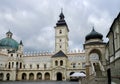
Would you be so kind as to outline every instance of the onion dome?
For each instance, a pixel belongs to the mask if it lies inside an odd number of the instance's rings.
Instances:
[[[12,39],[12,34],[13,36],[12,32],[8,31],[6,34],[6,38],[1,39],[0,42],[0,46],[1,48],[5,48],[12,49],[10,48],[17,50],[19,45],[19,44],[16,40]]]
[[[94,26],[92,30],[86,37],[85,36],[86,41],[92,39],[101,39],[102,41],[103,35],[95,31]]]

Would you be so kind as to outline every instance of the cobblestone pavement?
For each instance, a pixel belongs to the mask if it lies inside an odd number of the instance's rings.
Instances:
[[[64,81],[5,81],[1,82],[0,80],[0,84],[80,84],[78,82]]]

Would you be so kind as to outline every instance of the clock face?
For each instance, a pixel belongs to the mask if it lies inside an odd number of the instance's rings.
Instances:
[[[96,53],[91,53],[90,56],[90,61],[98,61],[99,59],[99,55]]]

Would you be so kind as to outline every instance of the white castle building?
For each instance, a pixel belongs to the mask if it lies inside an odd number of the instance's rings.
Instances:
[[[64,14],[61,12],[59,16],[60,17],[54,28],[55,30],[55,52],[53,53],[43,52],[45,53],[36,53],[38,52],[32,53],[24,53],[23,49],[24,47],[22,42],[21,40],[19,44],[16,40],[15,41],[12,37],[13,33],[9,31],[6,33],[6,37],[0,40],[0,80],[5,80],[3,81],[10,80],[68,80],[70,79],[70,75],[74,73],[75,72],[82,72],[86,74],[88,76],[102,76],[106,75],[105,72],[105,68],[104,68],[106,64],[105,59],[105,51],[106,43],[104,43],[102,39],[103,37],[103,35],[97,32],[96,32],[94,28],[93,29],[87,36],[86,34],[84,46],[84,51],[73,52],[69,52],[68,49],[69,45],[68,43],[69,39],[68,37],[69,29],[65,20]]]

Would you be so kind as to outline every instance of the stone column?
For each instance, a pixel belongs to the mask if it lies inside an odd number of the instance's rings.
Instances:
[[[29,80],[29,73],[26,73],[27,77],[27,80]]]
[[[42,74],[42,80],[45,80],[44,76],[45,77],[43,72]]]
[[[38,74],[34,73],[34,80],[37,80],[37,75]]]
[[[89,59],[88,52],[86,50],[86,75],[89,76],[89,64],[90,66]]]
[[[4,73],[3,81],[4,80],[6,80],[6,73]]]

